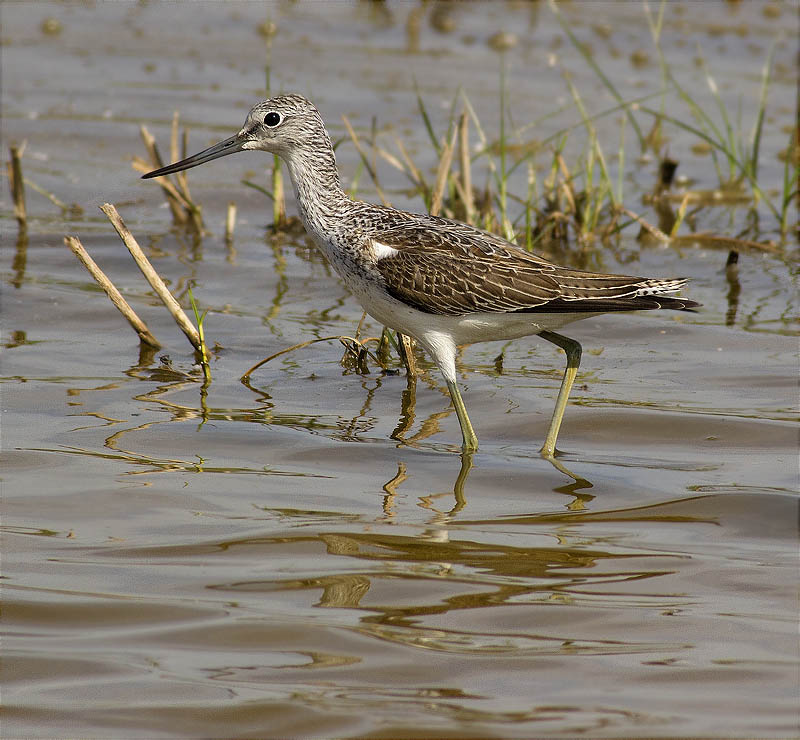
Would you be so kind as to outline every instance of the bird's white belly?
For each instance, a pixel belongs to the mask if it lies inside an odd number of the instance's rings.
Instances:
[[[381,323],[425,343],[426,336],[433,334],[448,334],[452,339],[453,343],[457,345],[499,340],[509,340],[537,334],[545,330],[555,330],[567,324],[594,314],[572,313],[471,313],[458,316],[448,316],[421,312],[389,296],[366,281],[354,281],[350,279],[347,284],[369,315]]]

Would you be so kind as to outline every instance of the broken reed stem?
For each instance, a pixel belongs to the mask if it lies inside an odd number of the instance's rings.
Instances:
[[[454,128],[451,135],[450,140],[446,142],[443,148],[438,168],[429,211],[431,215],[439,215],[442,207],[444,193],[449,173],[455,146],[458,129]]]
[[[237,207],[235,203],[231,201],[228,205],[225,224],[225,241],[230,243],[233,239],[233,234],[235,229],[237,213]]]
[[[79,260],[136,332],[141,342],[157,350],[161,347],[160,343],[156,340],[147,327],[127,302],[116,287],[92,259],[77,237],[65,236],[64,241],[65,245],[69,247]]]
[[[418,373],[415,358],[413,351],[414,348],[413,339],[404,334],[397,332],[399,353],[407,371],[409,377],[416,377]]]
[[[139,267],[143,274],[194,348],[202,354],[202,341],[197,330],[188,318],[181,307],[169,291],[163,281],[147,259],[132,234],[125,225],[117,211],[113,205],[107,203],[100,207],[112,224]]]
[[[20,226],[26,225],[27,219],[24,186],[24,181],[22,173],[21,160],[22,153],[24,152],[25,144],[20,147],[12,146],[9,147],[10,155],[10,160],[7,166],[7,169],[12,197],[14,205],[14,214]]]

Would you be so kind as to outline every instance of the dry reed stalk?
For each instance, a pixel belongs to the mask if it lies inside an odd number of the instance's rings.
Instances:
[[[71,210],[69,206],[62,201],[54,194],[46,190],[34,182],[27,178],[23,178],[23,182],[33,190],[43,196],[47,198],[55,205],[65,211]],[[73,204],[73,210],[80,208]]]
[[[407,155],[405,155],[406,163],[402,162],[394,155],[381,147],[375,146],[375,150],[384,160],[407,176],[414,186],[422,195],[427,204],[428,192],[427,186],[418,170],[410,161]]]
[[[170,152],[171,160],[174,162],[179,160],[179,148],[178,144],[179,134],[179,111],[175,110],[173,114],[170,134]],[[184,173],[175,173],[179,176]]]
[[[669,236],[626,207],[622,207],[621,210],[629,217],[638,223],[639,223],[642,228],[660,241],[665,242],[670,242],[671,240]]]
[[[459,133],[459,145],[461,184],[464,191],[459,193],[464,204],[466,221],[472,225],[474,222],[475,206],[473,196],[471,174],[471,163],[469,151],[468,130],[468,117],[466,111],[462,111],[459,121],[458,127]]]
[[[378,155],[380,156],[391,165],[408,176],[416,185],[417,183],[416,179],[413,176],[400,160],[388,151],[380,147],[376,146],[375,149]]]
[[[149,262],[133,236],[122,220],[116,209],[113,205],[107,203],[100,207],[109,219],[145,277],[196,351],[202,353],[202,340],[197,330],[188,318],[181,307],[169,291],[161,278]]]
[[[181,203],[180,195],[172,182],[165,177],[160,177],[155,179],[163,191],[175,222],[183,225],[188,220],[185,204]],[[152,166],[160,169],[164,164],[157,147],[155,139],[143,124],[140,128],[140,133],[151,160]],[[136,170],[146,172],[152,169],[136,158],[132,164]]]
[[[199,206],[187,200],[185,195],[179,191],[177,188],[166,176],[162,176],[155,179],[164,192],[177,223],[184,224],[191,218],[196,226],[198,222],[194,220],[194,213],[200,218],[200,211]],[[153,164],[148,163],[139,157],[134,157],[132,161],[132,167],[138,172],[145,174],[153,169]],[[199,222],[202,227],[201,218]]]
[[[201,211],[200,207],[194,203],[189,190],[188,181],[188,175],[186,171],[183,171],[175,173],[177,188],[185,201],[184,208],[188,209],[188,216],[197,232],[202,234],[203,226]],[[178,147],[179,133],[179,111],[174,112],[171,129],[171,155],[173,163],[185,157],[188,133],[185,127],[183,133],[183,153],[180,152]]]
[[[676,217],[669,235],[672,239],[675,237],[683,222],[689,202],[689,193],[687,193],[682,200],[677,213]]]
[[[7,166],[7,170],[14,207],[14,214],[20,226],[26,225],[27,217],[25,200],[24,183],[21,164],[21,157],[25,148],[25,144],[19,147],[13,146],[9,146],[10,156],[10,160]]]
[[[418,373],[415,358],[413,351],[414,345],[412,339],[406,335],[397,332],[398,341],[398,347],[401,358],[407,370],[407,374],[411,377],[416,377]]]
[[[572,175],[566,162],[563,156],[559,153],[557,158],[559,167],[562,173],[564,179],[560,189],[568,203],[573,219],[578,215],[577,207]]]
[[[395,141],[403,159],[423,193],[423,198],[427,200],[428,194],[430,190],[424,177],[419,169],[415,164],[406,150],[402,142],[398,137]]]
[[[276,155],[274,158],[272,176],[273,222],[276,227],[280,227],[286,224],[287,220],[284,189],[280,158]]]
[[[69,247],[79,260],[136,332],[141,342],[155,349],[160,349],[161,345],[151,333],[145,324],[138,316],[111,281],[92,259],[77,237],[65,236],[64,241],[65,245]]]
[[[176,173],[177,186],[165,176],[154,178],[162,189],[173,216],[174,222],[182,225],[190,222],[198,233],[203,233],[202,215],[200,207],[192,200],[188,187],[187,177],[185,172]],[[162,168],[164,164],[159,152],[154,138],[143,124],[139,129],[151,161],[150,165],[136,156],[132,163],[133,168],[139,172],[146,173],[155,168]],[[177,132],[175,128],[177,117],[173,117],[173,135],[171,139],[171,150],[173,154],[173,159],[177,159]]]
[[[236,203],[231,201],[228,205],[225,224],[225,238],[226,242],[232,241],[236,222],[237,208]]]
[[[431,215],[439,215],[443,204],[444,193],[448,178],[453,157],[458,129],[454,127],[449,141],[445,142],[437,171],[436,179],[431,199],[431,205],[429,211]]]

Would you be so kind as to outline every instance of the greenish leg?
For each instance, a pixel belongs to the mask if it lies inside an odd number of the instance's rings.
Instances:
[[[465,452],[470,451],[475,451],[478,447],[478,440],[470,421],[458,387],[456,382],[447,381],[448,388],[461,428],[463,440],[462,448]]]
[[[546,438],[540,452],[544,458],[553,458],[556,451],[556,443],[565,410],[573,383],[577,374],[582,352],[581,346],[577,341],[556,333],[546,330],[537,335],[565,350],[567,360],[567,364]]]

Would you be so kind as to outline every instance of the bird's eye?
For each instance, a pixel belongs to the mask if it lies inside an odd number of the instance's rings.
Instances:
[[[264,118],[264,124],[269,127],[274,127],[280,124],[282,118],[280,114],[274,111],[266,114]]]

